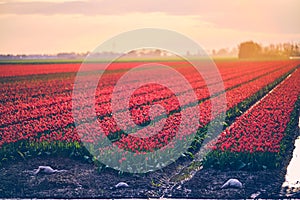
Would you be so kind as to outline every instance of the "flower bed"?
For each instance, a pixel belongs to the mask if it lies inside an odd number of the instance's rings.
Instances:
[[[291,139],[294,132],[294,128],[297,123],[299,115],[299,104],[300,86],[299,82],[300,78],[300,70],[298,69],[289,77],[252,108],[241,116],[237,118],[233,124],[221,133],[220,137],[212,144],[212,150],[207,156],[205,162],[205,166],[212,166],[220,168],[249,168],[253,169],[260,168],[272,168],[280,166],[286,150],[292,143]]]
[[[1,155],[6,158],[10,156],[5,149],[18,150],[18,146],[22,146],[21,151],[22,155],[36,143],[43,143],[44,147],[48,142],[50,149],[65,148],[64,144],[70,142],[76,144],[82,140],[94,142],[92,138],[79,137],[76,130],[81,128],[80,124],[75,128],[72,113],[72,91],[74,79],[74,75],[51,74],[35,79],[17,79],[6,81],[1,81],[0,117],[0,149],[7,152]],[[155,85],[136,91],[130,101],[130,110],[134,122],[139,125],[150,123],[149,116],[149,105],[160,104],[165,108],[168,115],[168,123],[157,136],[146,139],[125,136],[115,122],[111,116],[110,97],[114,84],[122,74],[122,70],[128,69],[137,63],[117,63],[112,73],[105,77],[101,89],[96,91],[96,111],[98,119],[106,135],[120,147],[134,151],[150,151],[163,146],[173,138],[180,120],[180,109],[185,109],[187,113],[193,113],[195,106],[200,102],[200,128],[205,126],[211,121],[210,110],[210,96],[203,80],[186,68],[180,63],[166,63],[170,65],[175,65],[177,70],[185,76],[195,91],[197,98],[196,102],[187,101],[180,108],[176,96],[186,92],[184,87],[179,89],[179,93],[174,94],[166,88]],[[289,73],[294,69],[297,63],[296,61],[277,61],[275,62],[253,62],[219,63],[218,67],[223,78],[226,91],[228,111],[232,119],[240,113],[239,105],[245,108],[250,105],[271,89],[270,84],[276,85]],[[86,74],[86,89],[89,90],[89,78],[90,74]],[[211,98],[218,98],[220,90],[215,90]],[[34,69],[23,74],[18,72],[16,75],[25,75],[34,73]],[[62,69],[58,72],[67,72],[72,71],[69,64],[66,70]],[[152,122],[159,123],[161,119],[157,116]],[[95,127],[89,126],[90,133],[95,131]],[[174,78],[174,87],[180,87]],[[12,71],[4,76],[14,76]],[[120,107],[117,112],[123,112],[124,108]],[[135,127],[127,127],[135,132]],[[187,129],[185,134],[193,134]],[[37,144],[37,149],[41,149],[39,144]],[[46,73],[53,73],[50,69]],[[126,87],[131,86],[129,81]],[[90,121],[82,121],[83,124]],[[120,93],[118,97],[123,97]],[[25,144],[29,141],[29,145]]]

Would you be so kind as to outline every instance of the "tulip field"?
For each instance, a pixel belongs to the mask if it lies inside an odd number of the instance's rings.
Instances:
[[[176,134],[180,126],[183,110],[186,115],[194,113],[195,109],[199,109],[197,135],[201,138],[192,144],[199,146],[205,134],[205,128],[222,112],[211,114],[211,100],[221,101],[221,95],[225,93],[226,97],[226,119],[224,123],[224,130],[211,146],[212,150],[205,159],[205,166],[229,167],[233,162],[241,168],[253,166],[274,167],[278,166],[287,146],[292,144],[289,130],[294,126],[298,115],[300,91],[300,60],[285,60],[281,61],[215,61],[223,81],[225,91],[214,87],[212,93],[207,88],[218,83],[214,73],[207,72],[212,82],[207,86],[205,80],[190,67],[187,63],[178,61],[161,61],[161,64],[170,66],[181,74],[189,82],[193,91],[182,86],[179,82],[178,77],[173,77],[163,72],[157,74],[158,69],[146,68],[141,71],[135,71],[137,77],[125,83],[115,97],[120,102],[133,83],[143,78],[141,74],[146,72],[167,79],[176,92],[162,85],[151,83],[141,87],[132,94],[130,100],[126,106],[120,103],[112,109],[112,93],[117,82],[128,70],[140,64],[139,62],[118,62],[111,64],[99,82],[97,89],[93,91],[90,80],[98,74],[93,72],[97,69],[97,64],[91,63],[89,70],[81,74],[81,89],[90,93],[95,100],[95,111],[98,122],[105,135],[119,148],[134,152],[150,152],[163,147],[169,143]],[[76,75],[81,63],[66,63],[28,64],[0,64],[0,163],[16,159],[25,159],[36,156],[63,155],[73,157],[82,157],[82,159],[92,159],[89,154],[84,148],[81,142],[93,144],[96,134],[80,135],[79,130],[83,129],[91,133],[96,133],[95,124],[89,122],[94,119],[86,119],[85,109],[80,110],[75,123],[72,107],[73,89]],[[161,131],[148,137],[135,137],[130,134],[138,134],[141,127],[161,123],[165,123]],[[120,125],[116,122],[113,113],[122,113],[126,111],[128,106],[133,123],[124,121]],[[160,112],[154,112],[151,120],[149,114],[152,106],[160,104],[164,109],[168,119],[163,119]],[[177,98],[189,92],[194,92],[197,100],[186,99],[180,103]],[[184,134],[194,134],[194,129],[189,129],[187,124]],[[83,109],[87,97],[83,96],[80,99]]]
[[[300,86],[300,71],[297,70],[287,78],[266,96],[245,113],[236,119],[234,123],[222,132],[219,136],[216,141],[213,142],[211,147],[213,150],[208,157],[208,163],[224,167],[235,164],[237,168],[242,168],[247,167],[247,164],[257,168],[261,167],[266,168],[271,168],[280,165],[281,160],[287,147],[292,141],[288,141],[293,137],[294,126],[297,124],[299,116]],[[240,163],[234,163],[238,161]]]

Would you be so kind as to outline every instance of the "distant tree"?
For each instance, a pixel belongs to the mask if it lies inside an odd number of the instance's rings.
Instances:
[[[295,50],[296,54],[295,52],[296,56],[299,56],[300,54],[299,47],[296,43],[295,48]]]
[[[252,41],[246,41],[248,42],[244,42],[239,45],[239,50],[238,57],[241,58],[256,58],[261,56],[262,48],[259,44]]]
[[[238,49],[236,48],[232,48],[232,49],[229,54],[231,56],[237,56],[238,54]]]
[[[156,49],[151,53],[155,56],[161,56],[162,52],[160,49]]]
[[[217,55],[220,56],[227,56],[228,54],[228,49],[224,48],[222,48],[218,50]]]
[[[288,43],[284,43],[283,46],[283,51],[284,55],[289,56],[292,54],[292,44]]]
[[[216,50],[214,48],[212,51],[212,55],[215,56],[216,54]]]

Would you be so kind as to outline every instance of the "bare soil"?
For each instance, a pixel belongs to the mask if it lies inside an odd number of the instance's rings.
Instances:
[[[194,176],[190,180],[183,182],[175,182],[169,181],[181,171],[180,166],[187,166],[190,160],[182,160],[172,164],[161,170],[146,174],[120,174],[116,171],[108,168],[99,172],[98,168],[95,165],[78,160],[61,157],[38,157],[25,160],[12,161],[5,163],[0,169],[0,198],[134,198],[157,198],[161,197],[168,198],[209,198],[226,199],[249,198],[282,198],[287,197],[300,198],[300,192],[296,192],[292,194],[288,194],[281,187],[285,179],[286,169],[292,157],[293,148],[291,147],[288,152],[282,168],[270,170],[270,169],[255,171],[238,171],[230,170],[224,171],[213,169],[202,169],[196,172]],[[229,178],[236,178],[243,184],[243,188],[239,189],[219,189]],[[44,174],[40,173],[34,175],[33,170],[45,165],[50,166],[54,169],[65,170],[54,174]],[[126,182],[130,187],[115,188],[115,185],[121,182]],[[298,128],[296,136],[300,133]]]
[[[67,158],[33,158],[25,161],[17,161],[13,163],[7,164],[0,169],[0,197],[5,198],[103,198],[128,198],[137,197],[144,198],[155,197],[186,198],[250,198],[252,194],[259,192],[259,198],[281,198],[280,194],[281,186],[284,180],[285,171],[280,170],[267,170],[250,172],[248,171],[223,171],[212,169],[202,169],[188,182],[181,184],[168,183],[168,172],[162,171],[152,173],[144,175],[120,174],[113,170],[107,169],[98,173],[98,168],[92,164],[84,163],[80,161]],[[34,175],[32,171],[41,165],[48,165],[55,169],[63,169],[67,171],[48,175],[46,174],[40,174]],[[230,178],[238,178],[243,184],[243,189],[220,189],[223,183]],[[118,188],[114,186],[121,181],[127,183],[130,187]]]

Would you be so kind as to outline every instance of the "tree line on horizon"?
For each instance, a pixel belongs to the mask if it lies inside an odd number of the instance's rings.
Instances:
[[[296,43],[287,43],[271,44],[267,46],[263,46],[255,42],[251,41],[247,41],[239,44],[238,49],[238,56],[240,59],[249,58],[282,58],[299,57],[300,55],[300,45]]]
[[[237,57],[241,59],[245,59],[252,58],[256,59],[259,58],[281,58],[300,57],[300,43],[285,43],[271,44],[267,46],[262,46],[261,44],[251,41],[247,41],[241,43],[236,47],[232,49],[222,48],[217,50],[213,49],[210,55],[217,57]],[[109,57],[118,55],[122,55],[120,53],[112,52],[103,52],[93,53],[93,55],[89,55],[90,52],[81,53],[69,52],[61,52],[63,53],[51,54],[34,54],[30,55],[22,54],[12,55],[14,54],[4,54],[0,55],[0,59],[6,60],[7,59],[84,59],[87,55],[97,58],[98,57]],[[128,56],[164,56],[169,56],[166,52],[158,49],[150,51],[142,50],[134,50],[129,53]],[[187,56],[191,56],[189,52],[187,52]]]

